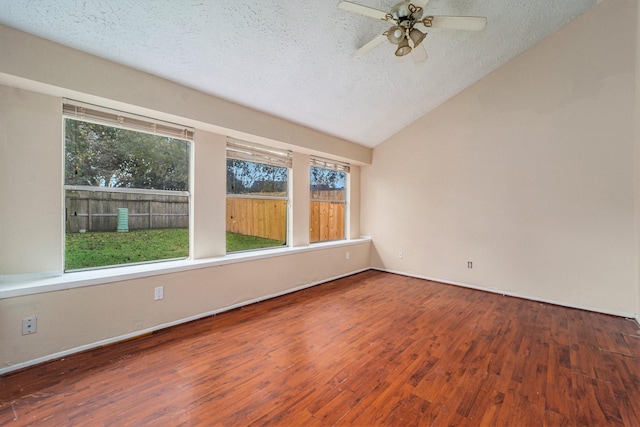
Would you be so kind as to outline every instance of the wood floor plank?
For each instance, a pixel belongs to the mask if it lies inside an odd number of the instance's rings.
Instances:
[[[634,334],[630,334],[622,333],[623,340],[624,340],[627,347],[630,351],[632,356],[635,355],[640,354],[640,330]]]
[[[505,426],[640,425],[640,329],[635,322],[611,316],[555,306],[376,271],[370,271],[106,347],[95,349],[0,377],[0,425],[84,426],[169,425],[236,426],[240,425],[325,426],[399,426]]]

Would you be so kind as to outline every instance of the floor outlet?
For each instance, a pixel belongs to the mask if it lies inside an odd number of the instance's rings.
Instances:
[[[31,317],[24,318],[22,321],[22,335],[26,335],[36,333],[37,331],[37,317],[35,316],[29,316]]]
[[[164,296],[163,287],[156,287],[155,289],[154,296],[155,300],[162,300]]]

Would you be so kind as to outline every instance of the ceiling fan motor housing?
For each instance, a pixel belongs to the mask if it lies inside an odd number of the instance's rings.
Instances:
[[[415,23],[416,21],[421,19],[423,11],[422,7],[418,7],[409,2],[401,2],[393,6],[390,13],[393,19],[400,23],[405,23],[403,22]]]

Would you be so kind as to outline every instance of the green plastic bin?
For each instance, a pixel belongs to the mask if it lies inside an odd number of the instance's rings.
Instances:
[[[118,208],[117,217],[117,232],[128,232],[129,230],[128,217],[128,208]]]

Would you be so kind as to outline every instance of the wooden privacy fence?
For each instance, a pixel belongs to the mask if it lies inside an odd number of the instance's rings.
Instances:
[[[344,203],[324,201],[312,201],[310,208],[310,243],[314,242],[345,239],[345,218]]]
[[[118,223],[118,208],[128,208],[128,230],[163,228],[187,228],[189,224],[189,204],[187,192],[155,190],[142,190],[81,186],[65,186],[65,206],[66,232],[73,233],[83,231],[116,231]],[[287,200],[272,198],[226,197],[226,231],[230,232],[282,241],[286,241],[287,223]],[[324,200],[311,202],[310,211],[310,241],[314,242],[345,239],[344,203]],[[333,200],[340,199],[333,194]]]
[[[179,191],[144,190],[82,186],[65,186],[65,207],[66,233],[73,233],[83,231],[116,231],[118,220],[118,208],[128,208],[128,230],[143,229],[168,228],[187,228],[189,224],[189,208],[188,193]]]
[[[238,197],[227,197],[226,202],[226,231],[241,234],[266,238],[286,242],[287,212],[287,201],[280,199],[271,199],[267,198],[263,199]]]
[[[226,206],[226,231],[236,233],[266,238],[286,242],[287,211],[286,200],[276,199],[265,199],[234,197],[227,197]],[[313,201],[311,205],[310,214],[310,242],[345,239],[344,203],[325,201],[317,202]]]
[[[322,241],[339,240],[345,238],[345,208],[346,192],[344,188],[340,189],[312,189],[310,195],[311,199],[310,212],[310,243]]]

